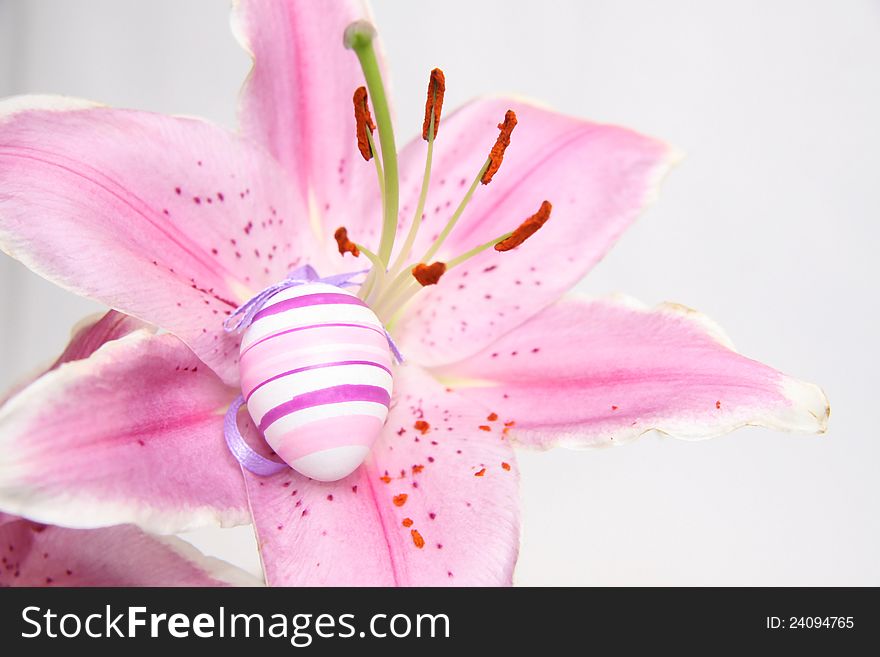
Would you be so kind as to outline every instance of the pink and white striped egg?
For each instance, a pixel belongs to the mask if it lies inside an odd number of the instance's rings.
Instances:
[[[392,388],[392,356],[382,323],[371,309],[352,292],[326,283],[314,282],[284,289],[268,299],[243,334],[240,350],[240,368],[242,392],[252,419],[276,454],[295,470],[319,482],[343,479],[363,462],[381,431],[387,416]]]

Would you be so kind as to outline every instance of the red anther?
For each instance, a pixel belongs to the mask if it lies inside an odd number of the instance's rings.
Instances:
[[[367,91],[365,87],[361,86],[356,89],[353,96],[354,109],[356,124],[356,129],[358,149],[365,160],[369,161],[373,155],[367,134],[368,129],[371,135],[375,127],[369,108]]]
[[[438,67],[431,71],[427,94],[422,136],[424,140],[428,141],[429,135],[430,122],[432,115],[434,119],[433,132],[434,139],[436,138],[439,128],[441,112],[445,90],[445,77],[443,73]]]
[[[509,237],[495,245],[495,250],[501,252],[510,250],[519,246],[545,224],[550,217],[552,206],[549,202],[545,200],[537,212],[526,220],[517,228],[513,232]]]
[[[351,253],[354,257],[359,257],[360,252],[356,244],[349,239],[347,233],[347,229],[344,227],[340,227],[335,231],[334,236],[337,243],[340,255],[343,255],[347,252]]]
[[[517,118],[514,110],[507,110],[503,123],[498,124],[500,133],[490,152],[489,158],[490,162],[488,167],[481,178],[481,182],[485,185],[490,182],[500,166],[506,149],[509,145],[512,132],[517,123]]]
[[[442,276],[446,271],[447,267],[445,263],[441,262],[435,262],[430,265],[426,265],[422,263],[417,264],[412,270],[412,274],[417,281],[423,286],[425,286],[437,284]]]

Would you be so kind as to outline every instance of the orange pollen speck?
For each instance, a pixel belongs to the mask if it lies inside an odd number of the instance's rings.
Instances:
[[[387,484],[389,484],[391,481],[391,477],[387,475],[384,475],[380,477],[380,480]]]
[[[368,97],[366,88],[362,86],[356,89],[353,96],[354,109],[356,124],[356,130],[358,149],[365,160],[369,161],[373,155],[367,135],[367,130],[369,130],[371,135],[375,127],[368,105]]]
[[[511,421],[504,422],[504,426],[507,427],[511,427],[515,425],[515,421]]]
[[[345,253],[349,252],[355,257],[359,257],[360,252],[356,244],[349,239],[347,233],[347,229],[344,227],[340,227],[335,231],[334,236],[337,243],[340,254],[344,256]]]
[[[413,524],[413,520],[409,518],[404,518],[401,524],[405,527],[411,527]]]
[[[434,121],[433,134],[436,139],[440,122],[440,117],[445,91],[445,77],[443,73],[438,67],[431,71],[427,94],[422,136],[424,140],[428,140],[428,135],[430,127],[430,120],[433,114]]]
[[[503,435],[507,435],[510,431],[510,427],[505,427],[502,432]]]
[[[412,470],[413,474],[417,474],[422,472],[424,468],[424,465],[414,465],[413,467],[412,465]]]
[[[506,462],[502,462],[501,465],[504,470],[509,471],[511,468],[510,464]]]
[[[486,468],[482,468],[482,469],[475,473],[474,476],[477,477],[482,477],[484,476],[486,472]]]
[[[412,270],[413,277],[423,286],[433,285],[438,283],[440,279],[446,271],[447,267],[445,263],[441,262],[435,262],[430,265],[420,263],[414,266]]]
[[[418,531],[412,528],[411,533],[412,539],[415,546],[420,549],[424,548],[425,543],[424,539]]]
[[[405,504],[408,498],[408,494],[402,493],[401,494],[394,496],[392,500],[395,506],[401,507]]]
[[[518,227],[513,232],[510,236],[495,245],[495,250],[502,252],[510,250],[519,246],[542,227],[550,217],[552,206],[549,202],[544,200],[536,213],[527,219]]]
[[[497,172],[501,164],[506,149],[509,145],[512,132],[517,123],[516,113],[512,110],[507,110],[503,123],[498,124],[500,133],[490,152],[489,158],[490,162],[488,167],[481,178],[481,183],[485,185],[489,183]]]
[[[716,405],[715,403],[716,409],[720,409],[721,407],[721,403],[720,401],[716,401]]]
[[[493,412],[487,417],[487,420],[493,422],[497,420],[498,418],[498,414]]]
[[[478,428],[483,431],[489,432],[491,429],[492,428],[487,425],[480,425]]]
[[[414,428],[419,431],[422,435],[426,434],[430,428],[430,424],[423,420],[417,420],[414,425]]]

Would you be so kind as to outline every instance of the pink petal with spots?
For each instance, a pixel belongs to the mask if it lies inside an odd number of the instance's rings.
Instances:
[[[313,248],[302,206],[284,174],[266,152],[230,133],[199,120],[167,117],[145,112],[107,109],[76,100],[47,97],[22,97],[0,102],[0,248],[49,280],[175,333],[228,382],[237,382],[237,339],[224,333],[221,325],[227,314],[255,291],[280,279]]]
[[[245,493],[239,469],[223,442],[223,413],[236,392],[226,386],[176,337],[139,331],[104,345],[87,359],[67,363],[39,378],[0,408],[0,509],[41,522],[76,527],[95,527],[130,522],[158,532],[175,532],[207,524],[233,525],[249,522]]]
[[[106,342],[117,339],[137,330],[143,329],[151,331],[153,327],[135,318],[112,310],[106,313],[94,315],[84,319],[73,328],[70,341],[62,353],[46,371],[57,369],[62,363],[87,358]],[[18,392],[23,389],[38,377],[32,376],[24,381],[12,387],[0,400],[0,406]]]
[[[381,205],[373,162],[364,161],[358,152],[352,98],[355,89],[365,84],[356,56],[343,46],[343,33],[348,24],[361,19],[371,20],[371,13],[366,3],[354,0],[315,2],[311,0],[243,0],[236,5],[233,16],[233,29],[242,45],[253,56],[254,64],[241,96],[240,120],[244,133],[265,145],[286,169],[304,197],[310,200],[313,226],[320,234],[334,270],[354,269],[350,257],[343,260],[336,251],[332,233],[341,225],[347,226],[353,239],[366,244],[377,243],[381,224]],[[382,59],[381,44],[376,40],[378,55]]]
[[[258,580],[229,564],[203,555],[190,545],[176,538],[152,536],[131,525],[124,525],[92,530],[76,530],[44,525],[10,517],[7,522],[0,521],[0,587],[5,586],[104,586],[108,587],[129,586],[259,586]]]
[[[552,306],[474,356],[435,372],[463,395],[515,423],[509,435],[517,441],[539,447],[585,447],[624,443],[653,429],[685,440],[716,436],[745,425],[760,425],[782,430],[824,433],[829,413],[827,398],[817,386],[799,381],[736,353],[719,327],[695,311],[676,304],[664,304],[652,310],[626,299],[592,301],[568,297]]]
[[[292,586],[339,585],[351,586],[510,585],[518,548],[519,530],[517,489],[518,475],[511,447],[501,434],[501,423],[488,421],[484,412],[454,393],[450,393],[415,366],[406,366],[397,370],[395,396],[384,434],[375,447],[370,461],[346,479],[330,484],[313,482],[289,470],[270,478],[247,476],[248,492],[268,584]],[[423,433],[413,427],[420,420],[430,425]]]
[[[404,354],[424,365],[449,363],[478,351],[561,296],[596,264],[655,194],[657,185],[675,158],[668,145],[623,128],[581,121],[513,99],[494,98],[473,101],[444,120],[435,148],[435,162],[422,232],[414,257],[419,259],[445,224],[486,159],[507,108],[515,109],[519,121],[498,173],[488,186],[480,186],[436,260],[445,260],[512,230],[537,210],[545,198],[554,204],[550,221],[521,247],[506,253],[489,250],[446,274],[438,285],[420,293],[398,329]],[[419,139],[404,150],[401,169],[407,173],[402,184],[408,213],[413,211],[422,173],[425,144]]]

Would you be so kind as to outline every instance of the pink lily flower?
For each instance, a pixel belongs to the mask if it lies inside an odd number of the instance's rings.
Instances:
[[[822,390],[737,354],[720,328],[700,314],[672,303],[649,309],[629,299],[591,300],[568,294],[655,195],[657,185],[677,156],[666,144],[626,129],[567,117],[521,100],[483,97],[440,119],[437,86],[430,87],[425,134],[402,149],[398,163],[383,89],[381,50],[363,22],[347,35],[359,58],[340,44],[346,27],[370,17],[361,2],[241,1],[232,24],[255,64],[241,97],[241,135],[202,121],[108,108],[68,98],[22,97],[0,103],[0,247],[49,280],[166,331],[134,330],[110,339],[89,356],[54,369],[21,390],[0,408],[0,509],[40,522],[87,529],[131,522],[151,532],[173,533],[208,524],[254,524],[267,583],[274,585],[504,585],[511,584],[520,536],[514,444],[537,448],[617,445],[654,430],[685,439],[710,438],[751,423],[791,431],[824,432],[829,410]],[[375,262],[360,295],[382,319],[407,361],[394,367],[394,391],[385,428],[362,467],[336,483],[315,482],[289,469],[266,478],[240,468],[223,441],[223,414],[240,391],[238,335],[224,331],[223,322],[236,308],[301,265],[311,265],[324,276],[360,269],[345,248]],[[366,77],[378,129],[375,144],[363,114],[353,121],[352,95]],[[520,247],[502,254],[493,249],[539,208],[539,229]],[[491,148],[509,109],[519,122],[503,159]],[[434,268],[424,289],[409,276],[409,255],[431,254],[415,262]],[[239,421],[254,448],[263,442],[244,412]],[[332,239],[341,225],[356,243]],[[487,189],[477,184],[500,165]],[[382,171],[360,160],[373,154]]]

